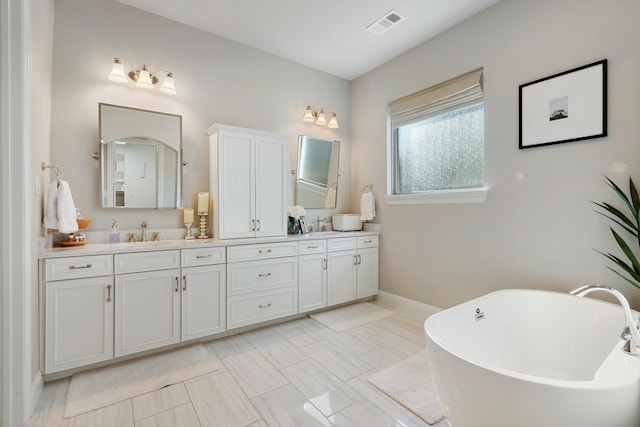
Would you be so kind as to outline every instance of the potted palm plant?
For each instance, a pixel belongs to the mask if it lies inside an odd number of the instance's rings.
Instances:
[[[633,286],[640,289],[640,263],[631,246],[640,248],[640,239],[639,235],[640,225],[640,198],[636,187],[632,179],[629,177],[629,196],[617,185],[610,179],[605,176],[605,181],[614,191],[618,197],[622,200],[625,207],[621,210],[606,202],[599,203],[593,202],[604,211],[598,212],[618,225],[633,238],[629,243],[612,227],[610,227],[613,236],[624,255],[626,259],[620,257],[610,253],[599,252],[618,266],[618,270],[608,266],[609,269],[621,277]]]

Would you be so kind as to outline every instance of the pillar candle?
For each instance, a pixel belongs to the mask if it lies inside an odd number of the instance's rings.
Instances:
[[[201,192],[199,193],[198,194],[198,212],[201,213],[201,212],[208,213],[209,207],[209,193],[207,192]]]
[[[186,208],[188,209],[184,209],[183,213],[184,217],[184,223],[187,224],[193,224],[194,220],[194,210],[191,208]]]

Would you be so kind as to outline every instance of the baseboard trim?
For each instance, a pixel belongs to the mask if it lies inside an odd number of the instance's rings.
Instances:
[[[412,314],[426,317],[437,312],[443,310],[441,309],[418,301],[380,290],[375,300],[383,305],[393,308],[400,308]]]

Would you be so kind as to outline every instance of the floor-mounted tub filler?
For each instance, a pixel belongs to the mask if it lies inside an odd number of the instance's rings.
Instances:
[[[576,289],[575,295],[535,290],[506,290],[494,292],[432,315],[425,321],[426,343],[430,366],[439,397],[451,427],[640,427],[640,356],[628,354],[623,348],[629,339],[628,333],[620,336],[629,320],[621,306],[590,298],[579,298],[590,292],[584,288]]]

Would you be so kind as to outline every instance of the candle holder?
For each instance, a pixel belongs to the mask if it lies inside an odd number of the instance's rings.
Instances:
[[[196,237],[199,239],[207,239],[208,237],[206,230],[207,226],[207,222],[206,218],[208,214],[207,212],[199,212],[200,218],[200,234]]]
[[[186,234],[184,238],[186,240],[193,240],[194,238],[191,231],[192,224],[191,223],[187,223],[185,224],[186,230]]]

